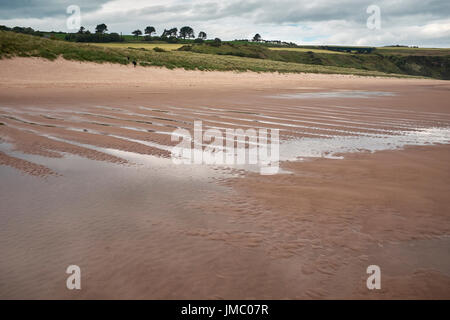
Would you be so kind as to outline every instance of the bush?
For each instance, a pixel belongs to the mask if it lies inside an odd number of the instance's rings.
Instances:
[[[27,27],[19,27],[17,26],[13,28],[10,28],[6,26],[2,25],[0,25],[0,30],[3,31],[11,31],[17,33],[29,34],[30,35],[38,36],[42,37],[43,35],[43,33],[39,31],[35,31],[33,28]]]
[[[190,45],[185,45],[181,47],[177,50],[180,51],[192,51],[192,46]]]
[[[165,49],[158,47],[156,47],[152,49],[156,52],[166,52],[166,50],[163,50]]]
[[[222,43],[221,39],[217,38],[215,38],[213,42],[214,43],[211,43],[212,46],[219,47],[223,44]]]
[[[165,40],[169,43],[178,43],[179,41],[179,39],[175,37],[170,37]]]
[[[89,33],[85,32],[87,33],[72,33],[68,34],[65,36],[65,40],[69,41],[80,42],[94,42],[98,43],[115,42],[122,42],[125,40],[117,33],[104,34],[100,33]]]

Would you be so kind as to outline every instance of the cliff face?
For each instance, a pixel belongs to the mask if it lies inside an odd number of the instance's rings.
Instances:
[[[438,79],[450,80],[450,56],[388,56],[387,58],[393,62],[403,73],[413,75],[417,75],[435,78]]]

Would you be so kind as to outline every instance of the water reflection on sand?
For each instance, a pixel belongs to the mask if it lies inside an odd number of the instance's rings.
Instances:
[[[300,160],[310,158],[341,158],[356,152],[371,152],[450,142],[450,117],[445,114],[341,104],[315,106],[297,103],[295,99],[349,98],[356,99],[393,97],[391,92],[365,91],[335,91],[279,95],[259,104],[188,106],[95,106],[79,108],[0,108],[2,120],[0,151],[12,157],[47,167],[56,174],[44,178],[30,176],[8,166],[0,165],[0,253],[0,298],[244,298],[325,297],[323,277],[336,277],[340,261],[348,263],[363,255],[368,234],[356,229],[353,219],[360,218],[360,204],[353,206],[354,197],[359,199],[351,183],[349,206],[342,205],[337,213],[328,208],[322,196],[313,199],[314,192],[330,182],[321,178],[320,167],[314,175],[319,183],[309,179],[310,189],[290,178],[299,173],[282,176],[274,188],[258,180],[241,195],[228,184],[230,178],[250,176],[259,169],[250,166],[176,165],[166,155],[171,150],[170,135],[175,128],[191,128],[193,121],[202,120],[207,128],[281,128],[280,160]],[[68,292],[65,287],[66,267],[72,264],[80,265],[83,276],[81,293]],[[304,209],[301,215],[285,205],[297,197]],[[281,191],[278,203],[262,205],[264,198]],[[336,190],[325,190],[330,201],[343,195]],[[115,158],[87,158],[92,150]],[[414,258],[416,251],[393,247],[392,251],[399,250]],[[448,246],[447,238],[434,255],[439,256]],[[383,207],[374,217],[385,213],[391,218],[391,212]],[[440,271],[449,265],[434,264]],[[350,217],[348,207],[357,213]],[[328,215],[324,218],[319,208]]]

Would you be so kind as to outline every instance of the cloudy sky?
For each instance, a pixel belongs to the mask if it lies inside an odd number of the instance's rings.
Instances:
[[[136,29],[143,29],[149,25],[154,26],[159,34],[166,28],[188,25],[194,28],[195,32],[204,31],[208,34],[208,38],[218,37],[224,40],[251,38],[255,33],[259,33],[265,39],[276,39],[304,44],[380,45],[399,44],[429,47],[450,47],[450,0],[99,0],[0,0],[0,25],[15,26],[29,26],[41,30],[68,31],[66,21],[69,16],[66,11],[68,5],[78,5],[81,10],[81,24],[92,31],[96,24],[103,23],[107,24],[109,31],[127,34]],[[367,21],[373,12],[367,13],[367,8],[373,4],[380,8],[380,28],[368,28]]]

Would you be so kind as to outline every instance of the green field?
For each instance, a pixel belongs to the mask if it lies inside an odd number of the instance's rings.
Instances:
[[[125,42],[121,43],[98,43],[94,45],[105,47],[114,48],[127,48],[144,49],[151,50],[156,47],[158,47],[168,51],[176,50],[183,46],[183,44],[179,44],[157,43],[147,43],[143,42],[141,43],[137,42],[133,42],[127,43],[128,42]]]
[[[392,55],[399,55],[408,56],[412,55],[417,56],[450,56],[450,48],[420,48],[398,47],[379,47],[375,50],[378,52],[385,55],[389,54]]]
[[[285,51],[305,52],[321,53],[330,54],[347,54],[349,53],[321,49],[300,48],[294,48],[274,47],[269,47],[270,50]]]

